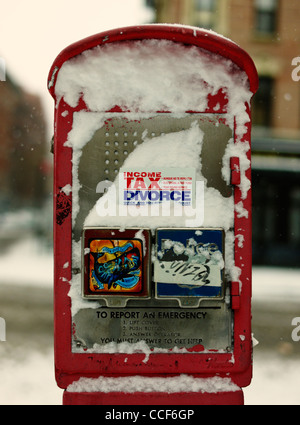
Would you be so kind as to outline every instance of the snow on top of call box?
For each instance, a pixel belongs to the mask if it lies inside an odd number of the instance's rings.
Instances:
[[[109,111],[117,105],[125,110],[151,112],[169,110],[175,113],[189,110],[202,111],[207,110],[208,94],[216,95],[220,89],[225,89],[228,94],[228,113],[236,118],[236,134],[240,137],[244,132],[244,124],[248,119],[245,103],[249,103],[252,95],[246,73],[238,69],[232,62],[220,56],[194,46],[187,47],[182,44],[166,40],[144,40],[127,43],[113,43],[95,47],[65,62],[58,73],[55,89],[55,93],[58,100],[63,97],[66,103],[75,108],[81,96],[91,111]]]
[[[111,378],[107,377],[91,378],[81,378],[68,386],[67,391],[70,392],[101,392],[105,393],[110,392],[113,388],[115,392],[123,392],[127,393],[138,392],[162,392],[166,393],[191,392],[203,392],[212,393],[233,391],[239,391],[239,388],[228,378],[212,377],[214,378],[196,378],[186,375],[180,375],[173,377],[144,377],[138,376]]]
[[[77,105],[81,96],[91,111],[108,111],[117,105],[132,112],[129,118],[139,120],[140,113],[132,114],[137,111],[154,112],[160,110],[170,110],[175,114],[190,110],[207,110],[208,94],[215,94],[222,89],[226,91],[228,100],[227,113],[228,122],[235,120],[235,129],[236,141],[228,146],[224,160],[228,161],[229,156],[233,153],[241,156],[241,185],[242,195],[244,199],[251,184],[243,172],[251,165],[245,156],[250,147],[248,143],[239,143],[245,131],[245,125],[249,119],[245,106],[252,97],[246,73],[236,68],[231,61],[194,46],[189,47],[166,40],[144,40],[128,43],[113,43],[88,50],[64,63],[58,73],[55,91],[58,101],[63,97],[66,103],[73,107]],[[70,134],[67,144],[80,154],[80,150],[91,138],[94,131],[101,127],[100,120],[104,125],[104,117],[90,115],[89,119],[91,126],[81,124],[76,127],[76,135]],[[227,183],[231,180],[229,167],[223,167],[223,176]],[[81,115],[77,119],[85,122],[88,118]],[[74,212],[78,203],[74,202]]]

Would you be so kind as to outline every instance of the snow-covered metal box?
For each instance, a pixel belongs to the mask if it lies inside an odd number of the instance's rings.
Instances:
[[[252,377],[251,296],[251,99],[257,89],[258,79],[252,59],[236,44],[212,32],[184,26],[146,25],[115,30],[96,35],[69,46],[56,59],[49,73],[48,86],[55,103],[54,157],[55,161],[54,191],[55,305],[55,366],[58,385],[65,388],[80,377],[97,377],[103,375],[166,375],[191,374],[197,377],[221,376],[241,387],[248,385]]]

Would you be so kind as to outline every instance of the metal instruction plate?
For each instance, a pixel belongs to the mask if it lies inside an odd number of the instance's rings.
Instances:
[[[157,348],[171,349],[178,348],[185,348],[195,352],[202,351],[203,349],[228,350],[231,345],[231,315],[225,303],[220,303],[219,306],[193,309],[177,309],[164,307],[115,309],[107,308],[81,310],[74,316],[74,344],[73,351],[89,348],[93,348],[93,352],[105,352],[105,345],[113,343],[118,344],[126,343],[134,344],[143,340],[150,349]]]

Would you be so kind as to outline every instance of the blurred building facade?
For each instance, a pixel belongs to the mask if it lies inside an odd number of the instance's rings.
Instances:
[[[147,5],[154,9],[157,23],[176,23],[195,26],[215,31],[233,40],[251,55],[258,70],[260,82],[259,89],[253,100],[252,106],[253,122],[252,150],[253,154],[253,260],[255,264],[300,267],[300,68],[296,69],[296,64],[300,65],[300,0],[145,0]]]
[[[46,136],[46,124],[42,107],[39,97],[28,93],[19,86],[6,74],[6,81],[0,81],[0,213],[23,208],[37,208],[41,206],[49,194],[49,185],[47,177],[51,171],[46,156],[47,143]]]

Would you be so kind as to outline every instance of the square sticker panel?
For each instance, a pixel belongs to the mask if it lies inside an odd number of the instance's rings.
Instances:
[[[147,280],[148,258],[145,252],[149,252],[149,236],[146,230],[142,234],[132,229],[121,232],[115,229],[86,229],[84,233],[84,269],[85,273],[84,280],[84,296],[91,298],[97,298],[98,295],[109,296],[127,295],[130,296],[145,295],[148,291],[148,278]]]
[[[100,292],[119,293],[124,291],[133,292],[141,292],[142,288],[142,244],[140,240],[132,239],[127,240],[113,239],[93,239],[90,241],[89,266],[89,288],[91,292]]]
[[[154,267],[154,277],[156,284],[156,298],[198,297],[222,297],[223,293],[224,249],[224,237],[222,229],[197,229],[157,229],[157,252]]]

